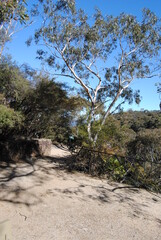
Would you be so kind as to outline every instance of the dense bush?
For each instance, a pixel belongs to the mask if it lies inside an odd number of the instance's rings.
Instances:
[[[69,88],[64,84],[57,83],[46,74],[39,74],[25,65],[22,69],[18,66],[9,58],[5,58],[0,61],[0,102],[1,106],[0,113],[0,137],[2,137],[2,132],[8,135],[17,135],[25,137],[48,138],[52,139],[53,141],[66,142],[71,131],[72,116],[79,104],[77,97],[70,97],[67,92]],[[17,128],[22,120],[24,121],[20,128]],[[10,128],[12,131],[8,132]]]
[[[115,180],[131,184],[138,187],[142,187],[160,192],[161,192],[161,128],[155,129],[145,129],[136,133],[125,125],[121,125],[119,121],[111,117],[107,121],[103,130],[100,134],[97,142],[94,147],[86,141],[86,135],[82,140],[82,146],[78,152],[76,156],[75,161],[72,166],[78,170],[84,171],[93,175],[102,175],[107,176]],[[84,125],[81,129],[81,134],[83,131]]]
[[[136,138],[134,141],[129,142],[128,147],[127,158],[128,160],[131,164],[131,169],[129,173],[130,178],[133,178],[134,182],[139,185],[148,188],[154,189],[158,191],[161,191],[161,129],[157,129],[153,130],[145,130],[141,132],[140,133]]]
[[[3,137],[10,135],[13,133],[13,130],[17,130],[21,127],[23,119],[23,115],[19,112],[15,111],[9,107],[8,107],[4,105],[0,105],[0,136]]]

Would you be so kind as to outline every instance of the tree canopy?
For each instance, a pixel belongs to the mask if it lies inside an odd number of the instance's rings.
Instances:
[[[27,5],[25,0],[2,0],[0,3],[0,59],[6,43],[11,40],[11,39],[13,35],[14,34],[22,29],[22,25],[27,23],[27,22],[29,19],[29,14],[28,16],[26,5]],[[20,23],[21,27],[19,25]]]
[[[37,51],[38,57],[55,69],[57,75],[65,76],[74,80],[82,89],[81,93],[89,102],[89,113],[87,121],[88,125],[87,129],[89,138],[92,142],[96,142],[99,133],[106,120],[107,116],[117,109],[119,109],[121,105],[127,101],[131,104],[134,99],[137,104],[140,100],[139,91],[133,92],[129,85],[136,79],[150,78],[158,74],[160,67],[161,27],[160,21],[155,14],[148,9],[144,9],[142,15],[142,20],[139,22],[135,16],[123,13],[116,17],[112,16],[103,16],[101,12],[97,9],[92,19],[81,9],[76,9],[74,1],[56,1],[46,0],[42,1],[43,10],[40,15],[43,16],[42,25],[35,33],[35,43],[46,46]],[[92,124],[97,117],[96,111],[103,106],[106,107],[96,134],[92,134]]]

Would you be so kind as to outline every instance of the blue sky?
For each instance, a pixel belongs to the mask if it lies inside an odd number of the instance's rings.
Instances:
[[[161,17],[161,0],[76,0],[76,6],[84,9],[87,14],[91,15],[94,11],[94,7],[98,7],[103,13],[105,15],[107,14],[116,16],[123,12],[135,15],[140,19],[141,17],[141,11],[144,7],[148,8],[153,11],[157,14],[157,16]],[[28,63],[31,67],[35,68],[40,69],[41,67],[39,60],[36,60],[36,47],[33,45],[28,48],[25,43],[29,36],[33,34],[38,22],[35,22],[32,26],[16,34],[13,38],[12,42],[8,44],[5,53],[11,54],[14,60],[16,60],[19,64]],[[134,110],[139,110],[143,108],[150,110],[159,110],[159,96],[156,88],[155,83],[161,80],[156,78],[151,79],[137,80],[131,84],[133,89],[140,89],[142,100],[139,106],[134,104],[129,106],[126,103],[125,108],[126,110],[130,108]],[[35,1],[28,1],[28,5],[29,5]]]

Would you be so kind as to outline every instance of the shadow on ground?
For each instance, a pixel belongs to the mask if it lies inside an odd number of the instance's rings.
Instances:
[[[27,206],[35,205],[42,202],[42,197],[34,191],[35,187],[40,187],[48,181],[54,175],[56,170],[58,176],[62,174],[58,173],[65,170],[68,171],[69,167],[71,161],[72,162],[73,156],[65,157],[38,157],[27,157],[22,160],[18,162],[14,162],[11,158],[6,158],[0,161],[0,202],[7,202],[15,204],[23,204]],[[64,150],[61,146],[59,150]]]
[[[59,157],[29,158],[18,163],[11,162],[10,164],[4,162],[0,162],[0,202],[6,202],[14,204],[22,204],[28,206],[36,205],[42,202],[45,196],[65,198],[86,202],[97,201],[99,205],[106,204],[113,204],[114,202],[119,205],[122,204],[132,209],[133,217],[139,218],[148,208],[150,203],[158,204],[161,200],[160,195],[155,195],[149,194],[148,196],[144,197],[140,190],[129,186],[95,178],[83,174],[79,174],[73,170],[74,157],[70,155],[71,156]],[[53,181],[52,187],[47,185],[50,180]],[[45,187],[45,192],[41,193],[43,184]],[[140,201],[140,196],[144,198]],[[160,218],[157,222],[161,223]]]

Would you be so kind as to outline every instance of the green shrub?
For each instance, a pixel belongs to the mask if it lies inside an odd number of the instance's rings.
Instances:
[[[155,129],[153,130],[145,130],[139,133],[135,140],[131,141],[128,145],[127,159],[129,164],[130,162],[132,167],[129,173],[129,175],[132,180],[133,178],[133,182],[140,186],[159,191],[161,191],[161,129]]]
[[[19,129],[22,123],[23,119],[23,118],[22,114],[4,105],[0,105],[0,134],[1,136],[8,135],[8,134],[11,130],[18,129]]]

